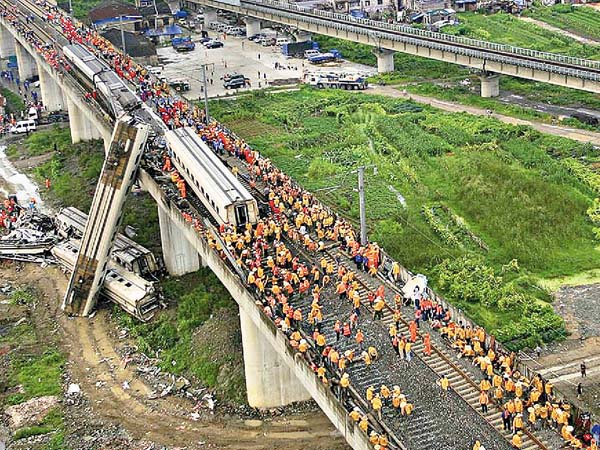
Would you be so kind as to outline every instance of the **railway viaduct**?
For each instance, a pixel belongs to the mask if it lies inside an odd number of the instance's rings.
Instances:
[[[328,387],[319,380],[306,360],[291,347],[287,338],[263,312],[236,273],[232,271],[182,217],[176,206],[170,202],[155,180],[141,169],[138,179],[142,188],[150,193],[157,202],[164,259],[168,272],[173,275],[180,275],[197,270],[201,264],[210,268],[218,277],[239,305],[247,391],[249,404],[255,407],[268,408],[286,405],[293,402],[314,399],[351,447],[358,450],[366,450],[371,448],[368,438],[349,417],[345,408]],[[68,109],[73,142],[97,139],[103,139],[106,147],[110,144],[113,127],[112,120],[97,104],[84,100],[84,90],[74,79],[52,68],[17,29],[4,18],[0,16],[0,56],[4,58],[13,55],[17,56],[19,72],[23,78],[37,74],[40,78],[42,100],[49,111],[63,110],[65,103]],[[381,423],[378,428],[382,432],[390,431]],[[400,443],[394,448],[402,448]]]
[[[503,74],[596,93],[600,93],[600,62],[538,51],[417,29],[409,26],[355,18],[342,14],[305,8],[290,2],[274,0],[187,0],[186,4],[197,4],[203,6],[205,25],[217,19],[217,8],[246,16],[247,36],[260,32],[261,20],[286,25],[307,33],[316,33],[372,46],[377,57],[377,65],[379,73],[394,71],[394,52],[400,52],[469,67],[480,72],[482,97],[493,97],[499,95],[499,75]]]
[[[215,273],[239,305],[247,391],[250,405],[265,408],[281,406],[297,401],[313,398],[353,449],[364,450],[372,448],[367,435],[350,419],[343,403],[335,396],[330,388],[318,379],[308,361],[292,348],[287,337],[264,313],[253,292],[246,287],[244,273],[238,273],[236,264],[229,264],[221,258],[184,218],[176,203],[166,194],[157,178],[140,168],[138,178],[141,186],[151,194],[158,206],[162,243],[166,266],[171,274],[179,275],[197,270],[200,264],[207,266]],[[19,69],[26,73],[39,73],[42,86],[42,98],[49,110],[58,109],[66,103],[69,111],[73,140],[103,139],[106,144],[110,143],[113,126],[112,120],[99,104],[83,100],[84,88],[71,76],[52,68],[15,26],[0,15],[0,54],[4,57],[15,52],[19,61]],[[474,412],[478,391],[477,385],[440,351],[436,349],[436,355],[423,362],[426,372],[444,370],[455,382],[456,398],[473,420],[481,421],[480,429],[496,434],[499,413],[492,411],[485,417],[480,417]],[[369,422],[373,429],[390,437],[391,449],[406,450],[405,445],[395,435],[396,428],[390,425],[388,416],[378,420],[373,414],[369,414]],[[368,414],[370,408],[352,384],[349,389],[352,401]],[[38,25],[39,17],[33,31],[46,43],[53,32],[50,25]],[[437,420],[449,425],[453,419],[442,414],[423,412],[425,420],[430,421],[429,428]],[[547,450],[543,442],[531,435],[523,449],[532,450]],[[355,370],[357,384],[374,383],[373,377],[359,369]],[[423,449],[441,448],[435,440],[419,447]],[[507,448],[499,432],[495,435],[499,440],[497,448]],[[439,397],[440,406],[450,401],[449,397]],[[28,2],[19,2],[20,7],[29,9]],[[402,272],[402,277],[405,281],[410,274]],[[464,393],[458,394],[459,386],[463,386]],[[418,427],[414,432],[421,439]],[[59,36],[54,37],[60,44]]]

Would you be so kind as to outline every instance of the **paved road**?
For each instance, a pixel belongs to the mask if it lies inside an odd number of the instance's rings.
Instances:
[[[520,119],[500,114],[492,113],[491,116],[505,123],[517,125],[528,125],[540,132],[565,137],[581,142],[589,143],[600,146],[600,132],[590,131],[567,127],[558,126]],[[417,103],[426,104],[450,112],[466,112],[470,114],[484,116],[488,115],[487,110],[481,108],[440,100],[430,97],[409,93],[408,97]],[[374,94],[378,94],[391,97],[404,98],[408,98],[399,90],[390,86],[375,86],[367,92]]]

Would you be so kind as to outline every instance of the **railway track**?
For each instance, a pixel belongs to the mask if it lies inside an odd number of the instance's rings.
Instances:
[[[425,355],[422,336],[419,331],[417,341],[413,346],[414,354],[419,358],[438,376],[445,375],[449,380],[451,388],[478,414],[509,442],[513,433],[503,430],[500,405],[491,404],[487,413],[482,413],[479,404],[479,387],[472,377],[453,361],[453,355],[445,350],[431,343],[431,355]],[[355,270],[357,280],[361,286],[359,290],[362,305],[367,309],[372,311],[367,298],[368,293],[377,290],[377,285],[363,273]],[[548,445],[528,430],[524,430],[521,450],[549,450]],[[325,250],[325,259],[335,264],[336,260],[343,262],[348,260],[348,256],[338,248],[336,250]],[[394,323],[393,310],[387,300],[381,321],[386,330]],[[398,333],[409,336],[409,323],[402,314]],[[396,287],[386,282],[386,287],[391,287],[395,293],[401,291]],[[347,264],[341,263],[347,269],[352,270]],[[379,285],[381,280],[377,279]]]

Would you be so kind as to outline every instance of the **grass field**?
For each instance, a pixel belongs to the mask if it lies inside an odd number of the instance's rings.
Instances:
[[[445,33],[464,36],[476,39],[501,43],[543,51],[593,59],[600,59],[600,47],[582,44],[570,38],[545,29],[534,24],[524,22],[509,14],[503,13],[498,13],[491,15],[486,15],[475,13],[461,13],[459,16],[460,24],[455,26],[446,26],[441,30]]]
[[[600,12],[594,8],[582,6],[576,6],[565,4],[560,4],[549,7],[534,7],[525,11],[524,14],[535,19],[540,20],[558,28],[580,35],[590,38],[600,40]]]
[[[592,190],[575,178],[561,161],[562,156],[593,154],[596,150],[560,138],[544,136],[527,128],[507,126],[494,120],[421,108],[404,101],[366,95],[350,95],[335,91],[305,91],[274,96],[256,95],[233,102],[220,102],[213,105],[212,112],[310,190],[334,186],[341,186],[321,195],[326,202],[336,206],[354,221],[358,216],[358,202],[353,189],[357,181],[350,170],[358,164],[378,164],[378,175],[368,174],[366,191],[370,236],[413,271],[427,273],[453,300],[506,341],[517,341],[523,337],[523,304],[538,305],[553,329],[560,328],[553,313],[544,307],[549,296],[535,284],[538,279],[571,275],[600,266],[591,225],[585,214],[593,199]],[[502,279],[492,290],[502,293],[491,306],[478,293],[466,293],[445,282],[458,276],[465,267],[474,265],[495,274]],[[490,248],[487,252],[456,240],[456,226],[448,222],[453,215],[463,219],[468,229]],[[424,213],[432,205],[444,205],[451,213],[441,215],[434,222],[426,221]],[[407,200],[407,209],[401,206],[390,186]],[[546,324],[528,332],[540,338]],[[468,257],[459,268],[446,263]],[[510,302],[522,303],[510,311],[506,307]],[[268,132],[259,135],[254,130],[267,126]],[[519,301],[521,294],[528,298],[528,302]],[[510,320],[514,329],[505,329]],[[473,281],[476,291],[481,283]]]

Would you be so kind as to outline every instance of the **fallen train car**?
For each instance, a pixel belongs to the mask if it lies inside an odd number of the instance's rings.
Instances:
[[[165,132],[166,141],[171,154],[171,158],[174,166],[183,177],[199,199],[219,223],[229,223],[241,227],[247,224],[255,224],[259,217],[259,213],[257,201],[208,146],[204,142],[191,127],[186,127]]]
[[[97,57],[87,48],[82,43],[63,46],[63,53],[66,59],[68,59],[73,68],[72,74],[85,86],[92,92],[98,93],[96,99],[108,110],[112,111],[115,119],[141,106],[142,103],[139,97],[127,84],[108,64]]]
[[[117,304],[127,312],[142,321],[148,321],[153,317],[155,310],[159,308],[159,299],[154,284],[123,268],[113,261],[109,260],[100,295]],[[71,239],[58,244],[50,251],[60,266],[71,273],[76,263],[80,244],[79,240]]]
[[[117,234],[111,253],[111,257],[114,261],[128,270],[143,277],[154,276],[162,270],[162,265],[151,251],[122,234]],[[83,212],[73,207],[67,207],[60,210],[55,219],[56,226],[59,236],[67,239],[72,238],[81,239],[83,235],[88,216]]]

